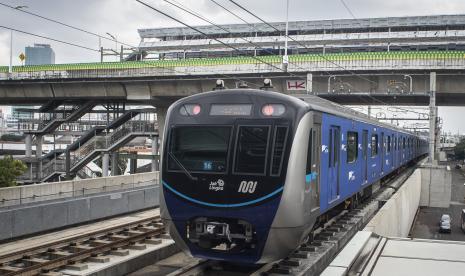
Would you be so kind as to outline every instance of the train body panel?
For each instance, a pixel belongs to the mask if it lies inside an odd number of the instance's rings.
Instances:
[[[272,92],[248,89],[202,93],[179,100],[169,108],[166,122],[161,167],[161,215],[173,238],[183,250],[197,257],[237,262],[258,263],[270,262],[286,256],[309,234],[318,217],[327,212],[417,157],[425,153],[427,148],[426,142],[407,132],[376,121],[316,97],[307,96],[300,99]]]

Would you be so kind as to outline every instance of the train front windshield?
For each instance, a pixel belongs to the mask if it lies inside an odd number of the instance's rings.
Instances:
[[[180,126],[174,128],[172,131],[169,160],[168,163],[168,169],[173,171],[181,169],[181,165],[187,170],[191,172],[211,172],[222,173],[226,171],[229,144],[231,135],[231,127],[223,126]]]
[[[185,169],[190,173],[226,173],[228,168],[229,153],[231,148],[235,149],[233,161],[235,174],[249,174],[262,175],[266,174],[268,150],[272,129],[270,125],[263,125],[259,126],[238,126],[236,134],[232,140],[232,126],[178,126],[174,128],[171,133],[171,139],[168,160],[168,169],[172,171],[181,171]],[[276,127],[274,132],[275,136],[271,174],[277,174],[281,166],[284,144],[287,133],[287,127]]]

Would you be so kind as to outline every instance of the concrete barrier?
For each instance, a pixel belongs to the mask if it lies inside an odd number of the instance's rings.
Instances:
[[[452,174],[449,166],[432,165],[428,164],[423,164],[420,168],[421,171],[422,185],[420,202],[420,206],[448,208],[450,207],[451,192]]]
[[[32,203],[58,199],[65,198],[75,197],[94,194],[105,192],[115,191],[148,186],[158,182],[158,172],[145,173],[130,175],[105,177],[73,181],[68,181],[49,183],[3,188],[0,189],[0,207],[14,206],[20,204]]]
[[[421,169],[416,169],[415,171],[398,190],[384,205],[367,225],[364,230],[376,233],[376,234],[389,237],[407,237],[411,228],[415,215],[420,203],[420,197],[422,182],[422,178]]]
[[[25,205],[11,206],[0,211],[0,241],[51,230],[115,216],[155,207],[159,205],[159,186],[153,186],[103,194],[82,196],[78,198],[65,198],[33,205],[29,206]]]

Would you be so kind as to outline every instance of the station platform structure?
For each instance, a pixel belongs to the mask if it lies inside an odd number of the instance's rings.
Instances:
[[[465,234],[461,226],[461,212],[465,207],[465,171],[461,169],[454,169],[454,162],[441,162],[440,166],[424,164],[415,171],[404,184],[384,205],[366,226],[363,231],[359,231],[339,253],[321,275],[326,276],[359,275],[420,275],[424,276],[435,275],[463,275],[465,268]],[[439,220],[443,214],[449,214],[451,218],[451,233],[439,233]]]
[[[462,275],[465,270],[465,242],[457,241],[449,241],[418,239],[383,237],[367,231],[360,231],[339,254],[320,276],[364,275],[389,276],[414,275],[431,276],[442,275],[455,276]]]

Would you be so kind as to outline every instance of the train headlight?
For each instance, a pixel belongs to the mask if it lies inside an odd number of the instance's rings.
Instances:
[[[197,104],[186,104],[182,106],[181,106],[179,111],[181,115],[186,116],[194,116],[200,114],[201,110],[201,106]]]
[[[262,114],[265,116],[272,116],[274,117],[283,115],[285,111],[286,110],[284,105],[280,104],[267,104],[262,107]]]

